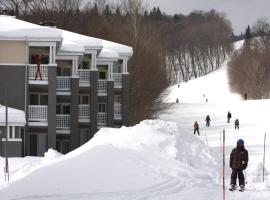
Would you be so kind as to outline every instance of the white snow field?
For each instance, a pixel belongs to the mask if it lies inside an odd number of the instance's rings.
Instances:
[[[51,149],[44,158],[31,157],[10,159],[11,176],[10,183],[5,183],[3,172],[5,158],[0,158],[0,200],[119,200],[215,200],[222,199],[221,157],[220,134],[224,128],[226,135],[226,200],[270,200],[270,194],[270,131],[268,127],[270,116],[269,110],[270,106],[270,100],[243,101],[240,96],[229,91],[226,70],[226,63],[222,68],[203,77],[181,84],[180,88],[173,86],[169,89],[170,93],[167,98],[167,103],[172,106],[160,114],[158,120],[146,120],[133,127],[123,127],[119,129],[105,128],[101,129],[91,141],[66,155],[60,155]],[[239,138],[244,139],[245,145],[249,152],[250,160],[249,165],[246,171],[247,177],[246,191],[242,193],[237,191],[232,192],[228,191],[231,170],[228,165],[229,154]],[[265,178],[264,184],[262,178],[263,144],[265,131],[267,135]],[[200,125],[200,136],[193,134],[193,121],[198,121]],[[234,130],[233,122],[237,117],[240,122],[240,130]],[[205,118],[208,113],[211,118],[211,127],[205,127]],[[226,123],[226,115],[229,110],[232,114],[232,123]],[[178,96],[180,103],[174,103]]]

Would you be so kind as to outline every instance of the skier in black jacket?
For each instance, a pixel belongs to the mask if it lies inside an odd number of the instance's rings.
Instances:
[[[245,148],[244,145],[244,141],[241,139],[240,138],[237,142],[237,147],[233,149],[230,155],[230,167],[232,168],[231,181],[231,186],[230,190],[234,190],[236,187],[236,180],[238,175],[240,190],[242,190],[243,192],[245,185],[245,181],[243,171],[244,170],[247,168],[249,158],[248,157],[248,152]]]

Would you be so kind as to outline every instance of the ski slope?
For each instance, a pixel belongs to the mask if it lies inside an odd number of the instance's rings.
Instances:
[[[269,149],[270,139],[267,134],[265,183],[262,182],[262,169],[264,133],[270,134],[268,126],[270,117],[269,109],[270,105],[270,100],[243,101],[240,95],[234,94],[229,91],[226,62],[222,68],[205,76],[180,85],[171,87],[166,102],[171,105],[167,110],[160,113],[157,120],[146,120],[132,127],[123,127],[119,129],[105,128],[100,130],[93,139],[81,147],[63,156],[51,150],[42,158],[35,158],[31,157],[10,159],[11,174],[10,183],[4,182],[2,171],[0,169],[0,200],[7,200],[87,200],[91,199],[104,200],[211,200],[222,199],[222,194],[220,133],[225,129],[226,135],[226,185],[229,186],[230,172],[228,165],[228,157],[237,140],[241,138],[245,140],[246,147],[249,151],[250,161],[247,170],[247,190],[243,193],[226,191],[226,199],[233,200],[270,200],[270,162]],[[233,123],[226,123],[226,115],[229,110],[232,114],[232,121],[238,117],[240,124],[240,130],[234,130]],[[201,136],[193,135],[193,121],[199,121]],[[205,127],[205,118],[208,113],[211,118],[211,127]],[[3,169],[4,159],[0,157],[0,168]],[[180,98],[180,103],[175,103],[176,98]]]

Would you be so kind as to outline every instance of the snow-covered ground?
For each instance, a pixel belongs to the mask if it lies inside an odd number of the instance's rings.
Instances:
[[[0,157],[0,200],[29,200],[33,199],[50,200],[72,200],[76,199],[85,200],[91,199],[104,200],[209,200],[222,199],[221,159],[220,134],[224,128],[226,135],[226,185],[229,186],[230,170],[228,166],[228,157],[237,140],[241,138],[245,140],[246,147],[249,151],[250,159],[247,171],[247,190],[243,193],[226,191],[227,199],[242,200],[270,200],[270,159],[269,155],[270,145],[268,134],[266,150],[266,164],[265,183],[262,182],[262,170],[264,133],[270,133],[268,126],[270,117],[269,109],[270,105],[270,100],[254,101],[242,101],[242,97],[229,91],[225,64],[222,68],[204,77],[181,84],[180,88],[173,86],[169,89],[170,93],[167,98],[167,103],[172,105],[168,109],[160,114],[158,120],[146,120],[133,127],[123,127],[119,129],[105,128],[100,130],[92,140],[69,154],[62,156],[51,150],[44,158],[31,157],[10,159],[11,176],[9,184],[5,183],[3,173],[4,159]],[[233,123],[226,123],[226,115],[229,110],[232,114],[232,121],[238,117],[240,124],[240,130],[234,130]],[[201,136],[193,135],[193,121],[199,121]],[[208,113],[211,118],[211,127],[205,127],[205,118]],[[180,98],[180,103],[175,103],[176,98]]]

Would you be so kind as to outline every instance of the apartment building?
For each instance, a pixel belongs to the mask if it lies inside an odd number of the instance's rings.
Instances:
[[[3,104],[8,99],[8,106],[25,112],[26,123],[21,134],[21,145],[15,145],[9,140],[7,151],[11,156],[42,156],[50,148],[56,149],[62,153],[66,153],[78,147],[88,141],[101,127],[119,127],[127,124],[128,118],[128,75],[127,64],[134,51],[131,47],[51,27],[37,25],[23,21],[11,16],[0,16],[0,103]],[[3,142],[1,142],[0,155],[4,154]],[[4,134],[0,134],[0,139],[4,141]]]

